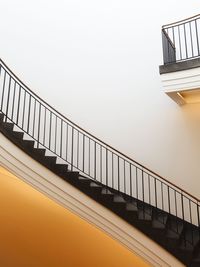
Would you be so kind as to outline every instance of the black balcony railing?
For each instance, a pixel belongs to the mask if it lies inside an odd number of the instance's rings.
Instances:
[[[68,164],[72,171],[79,171],[80,174],[116,190],[184,220],[198,226],[200,225],[200,201],[179,187],[173,184],[164,178],[118,151],[78,126],[54,109],[32,91],[0,60],[0,112],[4,114],[5,122],[12,122],[18,131],[20,130],[25,133],[25,137],[34,140],[37,148],[44,148]]]
[[[166,25],[165,24],[162,28],[163,54],[164,65],[165,64],[183,61],[200,57],[200,42],[199,44],[200,38],[200,14],[195,16],[173,23]]]

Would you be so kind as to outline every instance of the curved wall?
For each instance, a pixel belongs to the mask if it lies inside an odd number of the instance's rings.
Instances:
[[[15,73],[37,93],[71,119],[105,141],[188,191],[200,198],[199,188],[200,128],[200,104],[192,104],[180,107],[164,94],[161,85],[158,66],[162,64],[161,25],[191,16],[197,13],[199,9],[198,1],[179,0],[175,1],[171,0],[165,2],[157,0],[153,1],[144,0],[139,2],[116,0],[104,0],[99,2],[88,0],[46,1],[10,1],[1,1],[1,25],[0,29],[1,39],[1,57]]]

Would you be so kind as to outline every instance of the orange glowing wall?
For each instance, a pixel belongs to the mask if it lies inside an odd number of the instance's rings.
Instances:
[[[140,258],[131,252],[119,243],[92,225],[85,221],[51,200],[22,181],[1,167],[0,168],[0,240],[0,266],[5,267],[82,267],[145,267],[150,266]]]

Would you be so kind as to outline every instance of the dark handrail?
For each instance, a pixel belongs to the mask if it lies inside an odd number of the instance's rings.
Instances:
[[[192,195],[185,190],[181,188],[155,172],[145,166],[134,160],[125,154],[121,152],[113,147],[109,145],[103,141],[79,126],[75,123],[73,122],[64,115],[62,114],[53,107],[51,106],[44,100],[40,97],[22,82],[14,72],[10,70],[10,69],[1,58],[0,60],[10,73],[25,87],[34,95],[39,99],[53,110],[62,117],[66,119],[68,121],[74,126],[80,130],[84,132],[92,138],[96,139],[98,141],[108,148],[109,148],[122,156],[133,162],[139,166],[143,169],[147,170],[147,171],[163,180],[174,187],[175,187],[181,191],[182,192],[194,199],[198,202],[200,202],[200,199]]]
[[[161,27],[166,29],[168,27],[175,26],[173,25],[181,24],[186,22],[190,22],[188,21],[192,20],[196,18],[199,18],[200,16],[200,14],[198,14],[193,16],[192,16],[185,19],[180,20],[175,22],[163,25],[163,26]]]

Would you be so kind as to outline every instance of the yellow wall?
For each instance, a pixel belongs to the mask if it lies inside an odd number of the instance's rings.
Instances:
[[[86,267],[147,267],[148,265],[142,260],[120,244],[92,225],[60,206],[19,179],[1,167],[0,168],[0,261],[0,266],[5,267]]]

